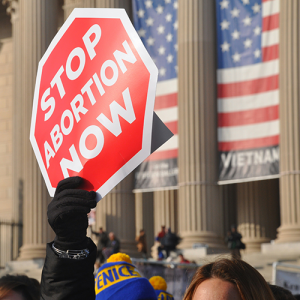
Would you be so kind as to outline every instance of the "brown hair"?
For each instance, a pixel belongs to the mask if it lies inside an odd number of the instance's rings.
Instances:
[[[13,291],[18,293],[23,296],[24,300],[39,300],[40,294],[40,285],[38,281],[25,275],[6,275],[1,278],[0,279],[0,300],[7,296],[9,293]]]
[[[215,278],[230,282],[234,284],[237,288],[240,295],[241,299],[246,300],[275,300],[269,286],[265,280],[259,272],[247,263],[241,260],[235,259],[221,259],[211,263],[207,264],[199,268],[194,275],[190,285],[187,289],[183,300],[192,300],[198,286],[203,282],[208,279]]]

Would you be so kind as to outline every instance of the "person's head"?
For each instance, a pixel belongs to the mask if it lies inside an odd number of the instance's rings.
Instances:
[[[39,300],[40,294],[40,284],[36,279],[30,278],[25,275],[6,275],[0,278],[0,300]]]
[[[272,292],[274,296],[275,300],[294,300],[296,299],[290,291],[282,287],[275,285],[269,285]]]
[[[113,232],[110,232],[109,234],[109,238],[112,242],[115,238],[115,236]]]
[[[180,260],[183,260],[184,257],[183,254],[180,253],[178,256]]]
[[[144,235],[145,233],[144,229],[141,229],[140,231],[140,235]]]
[[[161,228],[162,231],[165,231],[165,225],[162,225]]]
[[[224,258],[200,267],[196,272],[189,287],[187,289],[183,300],[211,300],[215,299],[224,300],[275,300],[269,286],[260,273],[247,263],[241,260],[235,259],[230,260]]]
[[[103,228],[101,227],[99,227],[99,232],[102,233],[103,233]]]
[[[233,223],[233,225],[231,225],[231,232],[236,232],[236,227]]]

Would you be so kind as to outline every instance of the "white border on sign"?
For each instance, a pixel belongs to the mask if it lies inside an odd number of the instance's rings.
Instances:
[[[59,41],[72,23],[77,18],[109,18],[120,19],[131,41],[150,74],[149,85],[145,113],[142,148],[137,154],[120,169],[101,186],[98,190],[99,195],[98,200],[102,198],[114,187],[150,155],[151,149],[151,144],[152,126],[156,87],[158,72],[157,68],[144,46],[124,9],[100,8],[75,8],[53,39],[39,63],[38,68],[34,95],[30,134],[30,140],[40,168],[50,195],[52,197],[54,196],[55,190],[51,183],[34,135],[35,129],[41,76],[43,67],[48,58]]]

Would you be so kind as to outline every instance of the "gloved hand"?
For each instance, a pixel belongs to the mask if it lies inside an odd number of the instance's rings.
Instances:
[[[88,219],[87,215],[92,208],[96,207],[96,193],[93,191],[89,191],[78,189],[83,183],[84,179],[80,177],[69,177],[59,182],[53,199],[48,206],[48,212],[47,212],[49,224],[56,234],[54,241],[54,246],[61,250],[79,250],[87,248],[88,240],[86,236],[86,232],[88,225]]]

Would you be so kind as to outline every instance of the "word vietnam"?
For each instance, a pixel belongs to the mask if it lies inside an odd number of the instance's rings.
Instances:
[[[70,102],[66,109],[59,115],[55,114],[56,103],[64,98],[67,93],[65,87],[67,83],[63,80],[75,81],[80,76],[85,69],[87,60],[92,61],[97,55],[95,48],[101,39],[101,29],[98,24],[94,24],[89,29],[82,37],[84,47],[75,47],[69,54],[65,62],[58,70],[41,97],[40,107],[44,114],[44,122],[50,120],[54,114],[57,121],[50,132],[50,136],[46,137],[44,144],[45,161],[48,169],[51,163],[51,158],[55,157],[62,145],[65,137],[72,133],[75,125],[79,123],[88,111],[87,104],[92,107],[96,104],[99,98],[105,94],[107,87],[112,87],[117,83],[119,76],[119,68],[123,74],[127,71],[124,61],[134,65],[137,60],[126,39],[122,44],[124,51],[117,50],[113,51],[113,59],[108,59],[98,68],[99,72],[92,72],[90,77],[83,86],[74,86],[79,92]],[[109,105],[111,120],[101,112],[95,119],[112,134],[117,138],[122,132],[119,116],[131,124],[136,120],[129,89],[129,86],[122,91],[122,98],[124,102],[125,108],[113,100]],[[103,148],[105,136],[99,126],[95,125],[91,125],[86,127],[80,136],[79,141],[78,148],[82,157],[86,159],[92,159],[99,155]],[[74,144],[69,147],[69,151],[72,161],[65,158],[60,159],[60,165],[64,178],[69,176],[68,170],[79,172],[84,169]],[[91,149],[86,146],[86,141],[91,134],[96,142]],[[55,89],[60,98],[56,100],[51,93]],[[93,85],[94,92],[90,89]],[[95,95],[95,91],[100,94]]]

